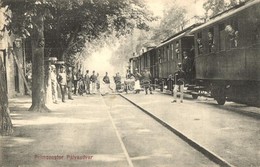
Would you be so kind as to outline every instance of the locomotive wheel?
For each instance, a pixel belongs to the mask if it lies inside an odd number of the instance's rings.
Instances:
[[[198,97],[198,95],[196,94],[192,94],[192,98],[195,99],[199,98]]]

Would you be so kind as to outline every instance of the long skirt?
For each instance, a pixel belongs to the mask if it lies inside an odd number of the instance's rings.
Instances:
[[[105,95],[103,94],[107,94],[111,93],[112,90],[111,89],[110,84],[102,84],[102,87],[101,94]]]
[[[141,90],[140,81],[138,80],[135,81],[134,90]]]

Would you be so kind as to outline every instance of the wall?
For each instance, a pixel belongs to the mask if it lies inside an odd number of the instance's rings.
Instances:
[[[5,60],[6,60],[5,64],[6,68],[7,84],[8,97],[11,98],[16,97],[14,96],[24,95],[25,93],[24,83],[22,77],[19,72],[17,68],[16,64],[14,60],[14,57],[11,51],[13,49],[17,54],[18,59],[21,64],[21,68],[25,67],[24,66],[24,61],[23,48],[18,49],[13,46],[13,41],[17,38],[13,35],[9,36],[7,32],[5,32],[0,34],[0,49],[2,53],[6,52]],[[4,9],[0,9],[0,29],[2,29],[4,24],[5,24],[4,19],[5,21],[4,14],[3,16]],[[17,80],[15,80],[15,76],[17,76]],[[16,88],[16,83],[19,83]]]

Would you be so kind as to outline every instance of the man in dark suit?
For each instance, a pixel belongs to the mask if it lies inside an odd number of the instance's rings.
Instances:
[[[183,60],[182,68],[185,73],[186,81],[186,82],[190,83],[191,76],[192,66],[192,61],[190,57],[188,55],[186,51],[184,51],[183,54],[184,57]]]
[[[142,77],[145,90],[146,96],[148,93],[148,88],[150,92],[150,94],[153,94],[152,91],[150,84],[151,80],[151,73],[146,69],[145,69],[143,74]]]

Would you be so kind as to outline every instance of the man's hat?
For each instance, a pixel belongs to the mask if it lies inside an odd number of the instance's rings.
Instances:
[[[180,63],[178,63],[178,67],[181,67],[183,65]]]

